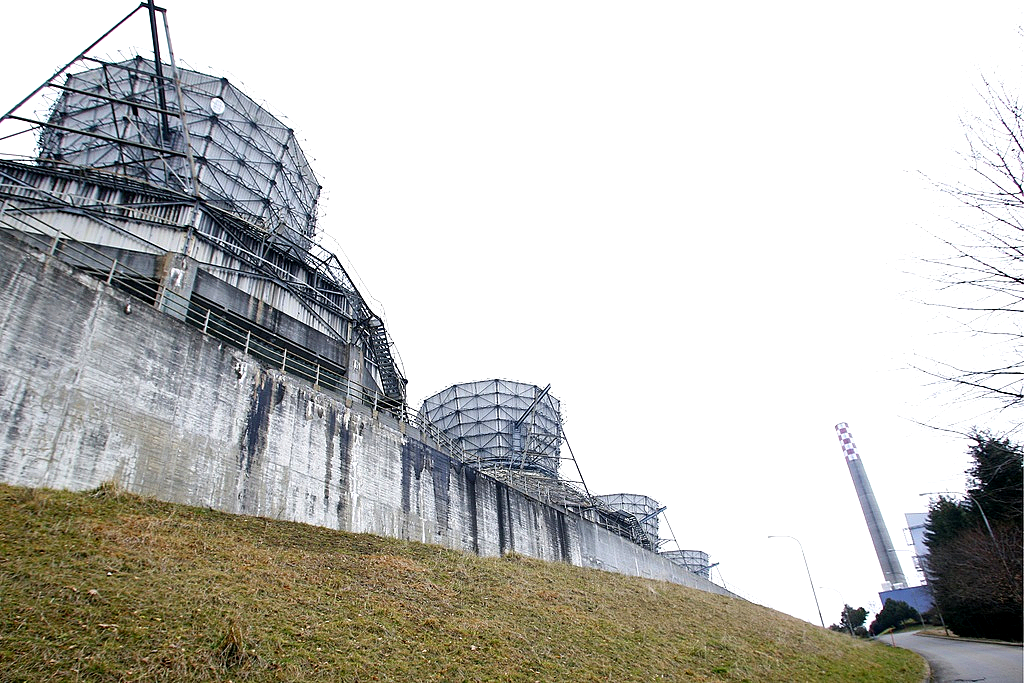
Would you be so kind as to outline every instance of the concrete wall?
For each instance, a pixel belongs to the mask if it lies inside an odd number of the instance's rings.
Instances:
[[[0,480],[8,484],[83,490],[111,481],[132,492],[174,502],[432,543],[485,555],[517,552],[534,557],[667,580],[723,594],[725,590],[586,520],[533,499],[458,462],[419,440],[407,427],[317,391],[308,384],[263,367],[241,353],[159,311],[0,235]]]

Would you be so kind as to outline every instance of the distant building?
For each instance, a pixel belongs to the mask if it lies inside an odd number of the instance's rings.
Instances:
[[[923,564],[924,559],[927,557],[929,551],[925,541],[925,525],[928,517],[928,513],[907,513],[905,514],[915,553],[913,558],[915,567],[924,575],[925,570]]]
[[[929,586],[925,585],[920,586],[900,588],[879,592],[879,599],[884,608],[885,601],[889,599],[905,602],[922,614],[929,611],[934,605],[934,603]]]

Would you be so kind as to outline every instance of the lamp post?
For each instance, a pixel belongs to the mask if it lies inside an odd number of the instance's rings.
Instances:
[[[944,495],[962,495],[969,499],[976,507],[980,513],[989,535],[991,539],[998,549],[998,544],[995,538],[991,527],[987,517],[978,501],[969,493],[959,494],[955,492],[945,491],[940,492],[928,492],[919,494],[919,496]]]
[[[988,519],[978,500],[968,492],[961,494],[955,492],[945,491],[940,492],[929,492],[918,494],[921,496],[942,495],[946,494],[955,496],[962,495],[971,501],[979,511],[991,540],[993,544],[993,548],[996,554],[1003,566],[1008,578],[1013,583],[1013,575],[1000,548],[999,544],[995,537]]]
[[[820,586],[817,588],[821,589],[830,590],[837,593],[840,597],[844,604],[843,613],[847,621],[848,628],[851,636],[855,635],[850,619],[849,610],[849,605],[845,601],[845,599],[842,594],[838,589],[832,588],[825,586]]]
[[[822,627],[825,627],[814,585],[804,551],[801,542],[796,537],[785,535],[769,535],[768,538],[788,538],[796,541],[800,549],[803,559],[814,598]]]

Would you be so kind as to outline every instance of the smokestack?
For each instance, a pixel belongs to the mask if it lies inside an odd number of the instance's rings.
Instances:
[[[840,423],[835,426],[868,528],[871,539],[886,582],[894,588],[905,587],[907,583],[879,508],[847,423]]]

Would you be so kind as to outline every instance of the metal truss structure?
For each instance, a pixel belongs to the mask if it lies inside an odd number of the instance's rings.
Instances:
[[[544,388],[530,384],[501,379],[492,379],[454,385],[424,400],[418,418],[420,423],[439,433],[462,460],[532,497],[576,513],[650,550],[656,550],[658,545],[656,513],[653,522],[646,507],[641,515],[626,506],[610,504],[603,496],[594,497],[590,494],[564,433],[560,402],[550,394],[550,385]],[[561,468],[562,461],[571,461],[573,468]],[[569,456],[562,456],[563,441]]]
[[[292,130],[224,79],[178,68],[172,52],[165,11],[149,1],[136,8],[0,118],[0,195],[8,215],[18,215],[18,229],[46,233],[43,224],[88,224],[85,233],[66,235],[81,242],[154,254],[173,251],[197,260],[200,268],[257,297],[268,285],[275,293],[271,304],[343,345],[359,347],[366,362],[362,377],[351,379],[381,393],[394,412],[406,412],[406,381],[382,318],[371,310],[336,255],[316,243],[319,187]],[[138,15],[148,16],[154,56],[107,62],[90,54],[100,42]],[[157,21],[162,16],[168,64],[162,58]],[[56,214],[83,216],[87,221],[54,221]]]
[[[686,570],[710,580],[711,567],[715,566],[711,564],[709,555],[705,552],[697,550],[673,550],[661,552],[660,554],[679,566],[683,567]]]
[[[291,241],[304,246],[313,237],[320,186],[291,130],[225,79],[172,67],[173,83],[161,84],[155,63],[140,56],[117,63],[90,60],[96,67],[66,76],[38,141],[38,161],[60,163],[112,172],[201,197],[209,204],[232,212],[271,234],[285,232]]]
[[[382,318],[373,312],[336,255],[318,243],[317,212],[320,186],[291,130],[225,79],[179,68],[172,53],[165,11],[148,0],[136,8],[0,118],[0,229],[11,231],[31,245],[141,299],[264,362],[327,390],[385,411],[417,428],[448,454],[533,497],[576,513],[650,550],[658,550],[657,517],[642,503],[634,510],[623,500],[591,496],[564,434],[560,402],[545,388],[501,379],[455,385],[426,400],[417,415],[407,413],[406,380]],[[204,274],[275,314],[261,316],[193,291],[191,298],[168,297],[154,263],[170,254],[187,258]],[[153,55],[106,61],[91,54],[98,44],[133,18],[148,17]],[[357,349],[365,362],[349,364],[341,350]],[[157,18],[162,16],[167,62],[162,57]]]
[[[562,437],[562,426],[559,401],[549,393],[550,386],[545,389],[530,384],[498,379],[454,385],[424,400],[420,410],[422,415],[444,432],[484,469],[501,469],[536,473],[551,477],[558,477]]]
[[[662,506],[655,500],[645,495],[625,493],[597,495],[596,498],[611,508],[631,514],[638,520],[645,534],[649,537],[652,546],[655,550],[662,544],[659,535],[659,515],[666,510],[666,506]]]

